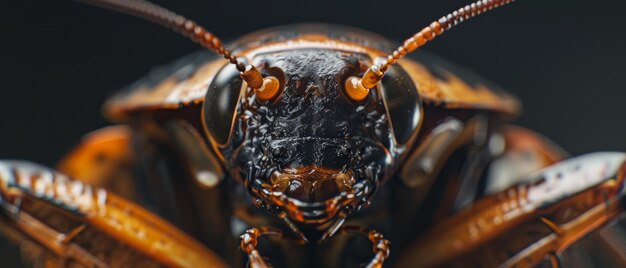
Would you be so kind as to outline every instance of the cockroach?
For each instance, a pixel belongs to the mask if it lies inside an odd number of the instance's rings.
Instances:
[[[29,162],[0,160],[0,232],[21,243],[30,243],[26,253],[43,257],[45,266],[132,266],[217,267],[233,266],[328,267],[380,267],[384,264],[401,267],[562,265],[561,257],[568,248],[621,215],[626,158],[624,153],[596,153],[568,159],[559,147],[532,131],[502,124],[519,112],[518,101],[481,77],[417,49],[458,24],[514,0],[478,0],[436,20],[397,47],[385,38],[362,30],[332,25],[304,24],[273,28],[249,34],[225,46],[219,38],[193,21],[144,0],[84,0],[92,4],[141,17],[177,31],[209,50],[193,54],[140,80],[105,103],[105,113],[116,125],[93,132],[53,170]]]

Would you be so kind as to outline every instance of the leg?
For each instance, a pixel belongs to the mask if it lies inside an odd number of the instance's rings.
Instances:
[[[284,233],[280,230],[268,227],[264,227],[260,228],[253,228],[246,231],[246,233],[241,236],[241,247],[248,256],[250,268],[263,268],[270,267],[266,261],[261,255],[256,248],[258,240],[261,236],[274,236],[280,238],[285,238]],[[384,238],[382,234],[374,230],[370,230],[366,228],[358,226],[344,226],[340,228],[340,230],[346,232],[354,233],[366,236],[372,242],[373,246],[374,257],[372,259],[365,267],[370,268],[380,268],[385,260],[390,255],[390,242]],[[300,239],[295,239],[294,241],[299,244],[306,244],[307,241]]]
[[[226,189],[219,184],[225,175],[195,129],[183,121],[170,121],[165,126],[168,135],[163,135],[155,138],[140,131],[136,131],[125,125],[109,126],[86,134],[75,148],[61,160],[57,167],[59,171],[83,182],[106,190],[149,209],[214,250],[226,259],[235,259],[230,249],[236,246],[238,241],[228,234],[230,209],[223,204]]]
[[[259,252],[256,248],[258,243],[258,239],[262,236],[268,235],[275,236],[281,238],[283,237],[283,233],[281,230],[275,229],[268,227],[262,227],[260,228],[253,228],[246,231],[241,237],[241,247],[248,256],[249,262],[249,266],[252,268],[265,268],[270,267],[266,261]]]
[[[30,163],[15,161],[0,161],[0,222],[3,223],[0,230],[11,229],[40,244],[58,260],[65,262],[73,262],[87,266],[150,266],[159,265],[185,267],[225,267],[226,265],[218,256],[185,234],[161,219],[140,207],[106,190],[89,185],[44,167]]]
[[[399,238],[395,238],[394,243],[403,245],[449,216],[472,205],[477,198],[505,190],[516,183],[526,175],[564,159],[567,155],[564,151],[547,139],[531,131],[515,126],[505,126],[495,130],[485,139],[476,142],[475,136],[485,136],[476,134],[488,131],[478,118],[465,124],[451,119],[440,125],[428,135],[426,139],[404,165],[399,175],[406,186],[398,188],[394,195],[397,200],[394,209],[394,231],[409,235]],[[424,167],[429,167],[430,172],[424,172]]]
[[[626,178],[626,154],[616,153],[595,153],[567,160],[544,169],[522,180],[522,183],[495,194],[484,197],[471,206],[446,219],[408,247],[398,259],[398,266],[477,266],[526,266],[536,264],[551,256],[556,256],[582,237],[623,213],[624,185]]]
[[[486,184],[484,192],[487,194],[500,192],[524,179],[526,175],[563,160],[569,155],[562,149],[546,138],[532,131],[516,126],[506,126],[497,134],[492,139],[491,144],[492,150],[503,150],[503,152],[493,159],[488,169],[488,175],[486,178]]]
[[[378,268],[382,267],[384,260],[389,257],[390,251],[390,242],[386,239],[378,232],[374,230],[369,230],[366,228],[359,226],[346,226],[342,228],[343,231],[355,233],[367,236],[370,241],[372,242],[373,246],[374,257],[372,259],[365,267],[368,268]]]

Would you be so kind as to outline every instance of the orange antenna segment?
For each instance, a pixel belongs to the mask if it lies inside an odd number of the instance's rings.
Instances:
[[[395,63],[398,59],[420,47],[429,41],[440,35],[445,31],[455,26],[464,21],[490,10],[503,5],[511,3],[516,0],[481,0],[465,6],[435,21],[407,40],[391,54],[387,58],[384,62],[379,65],[372,65],[365,73],[362,77],[350,77],[346,82],[346,90],[349,96],[356,100],[363,99],[368,93],[371,88],[375,87],[377,83],[381,80],[389,66]]]
[[[241,61],[229,50],[224,47],[221,40],[203,27],[193,21],[160,6],[143,0],[76,0],[78,1],[102,7],[145,19],[174,30],[198,43],[202,46],[222,56],[235,66],[240,73],[243,80],[256,91],[260,89],[275,91],[273,87],[279,88],[275,83],[271,83],[265,86],[267,80],[274,82],[270,77],[264,78],[254,65],[246,65]]]

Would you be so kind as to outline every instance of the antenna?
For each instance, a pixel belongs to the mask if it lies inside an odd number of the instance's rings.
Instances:
[[[221,40],[203,27],[193,21],[160,6],[143,0],[75,0],[77,1],[117,11],[141,18],[161,25],[171,29],[187,37],[223,57],[231,63],[235,65],[242,78],[255,92],[262,99],[271,98],[278,91],[279,81],[274,77],[270,76],[264,78],[255,66],[251,65],[245,65],[241,60],[229,50],[224,47]]]
[[[387,57],[385,61],[378,65],[374,64],[360,78],[354,76],[347,79],[345,87],[348,94],[351,98],[357,101],[363,100],[368,94],[370,89],[374,87],[381,80],[389,66],[395,63],[398,59],[420,47],[437,36],[464,21],[497,7],[508,4],[516,0],[479,0],[477,2],[464,6],[432,23],[410,38],[405,40],[403,44]]]

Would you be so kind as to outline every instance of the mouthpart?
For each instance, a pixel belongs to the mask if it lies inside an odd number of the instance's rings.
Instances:
[[[307,167],[298,169],[289,169],[282,171],[274,171],[270,178],[270,182],[272,186],[272,190],[282,192],[288,197],[304,202],[313,203],[325,201],[334,197],[338,196],[343,192],[349,192],[353,187],[356,180],[353,172],[349,170],[344,172],[318,167]]]
[[[321,225],[328,222],[335,218],[339,213],[349,214],[361,208],[362,204],[366,204],[373,188],[367,180],[358,180],[352,171],[341,171],[317,167],[306,167],[295,169],[288,169],[281,171],[274,171],[269,178],[269,184],[263,184],[258,195],[267,203],[278,207],[291,219],[300,223]]]

